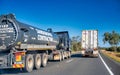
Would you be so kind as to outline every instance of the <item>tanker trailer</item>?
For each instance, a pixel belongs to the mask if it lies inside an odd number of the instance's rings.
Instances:
[[[17,21],[13,14],[9,14],[5,15],[1,15],[0,18],[0,69],[7,68],[21,68],[28,72],[31,72],[35,66],[36,69],[39,69],[42,65],[44,68],[47,64],[48,58],[54,56],[53,54],[56,52],[57,48],[56,48],[59,42],[58,39],[57,35],[49,29],[47,30],[43,30]]]

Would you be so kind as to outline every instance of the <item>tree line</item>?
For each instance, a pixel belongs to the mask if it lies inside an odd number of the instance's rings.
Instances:
[[[117,52],[120,51],[120,47],[118,46],[120,42],[120,34],[114,31],[110,32],[105,32],[103,36],[103,40],[104,44],[108,43],[112,46],[110,48],[106,48],[106,50],[113,51]]]
[[[77,51],[81,50],[81,40],[80,36],[74,36],[73,38],[72,36],[71,42],[72,40],[71,45],[72,52],[73,51]]]

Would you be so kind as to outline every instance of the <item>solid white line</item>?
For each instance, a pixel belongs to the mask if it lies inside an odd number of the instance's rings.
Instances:
[[[106,68],[110,74],[110,75],[114,75],[114,74],[110,69],[103,59],[99,53],[99,56]]]

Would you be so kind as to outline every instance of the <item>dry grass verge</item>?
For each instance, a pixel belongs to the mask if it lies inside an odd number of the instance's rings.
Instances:
[[[114,52],[103,50],[101,50],[102,53],[107,56],[120,63],[120,53]]]

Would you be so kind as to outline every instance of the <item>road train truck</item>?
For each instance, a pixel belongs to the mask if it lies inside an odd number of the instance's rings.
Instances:
[[[83,30],[82,33],[82,42],[81,40],[82,46],[82,51],[81,52],[82,56],[90,56],[97,57],[98,55],[98,30]]]
[[[28,72],[30,72],[34,69],[33,68],[39,69],[42,65],[44,68],[47,64],[48,60],[60,60],[60,61],[70,57],[70,52],[71,54],[70,48],[69,50],[70,46],[69,35],[67,31],[59,32],[53,32],[51,28],[47,29],[48,30],[43,30],[36,27],[31,26],[27,24],[22,23],[16,20],[15,16],[12,14],[5,14],[0,16],[0,69],[9,68],[19,68],[23,69]]]

